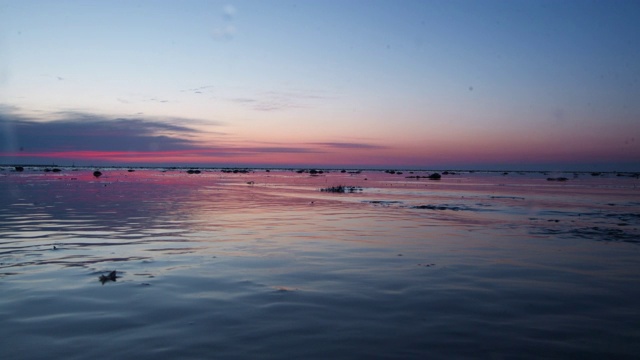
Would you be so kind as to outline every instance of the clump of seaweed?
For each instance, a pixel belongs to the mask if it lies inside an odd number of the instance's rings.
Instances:
[[[226,173],[230,173],[239,174],[237,173],[246,174],[252,172],[252,170],[248,169],[221,169],[221,172]]]
[[[102,284],[111,281],[115,282],[117,278],[116,271],[117,270],[113,270],[107,275],[100,275],[99,280]]]
[[[563,182],[568,181],[568,178],[564,177],[560,177],[552,178],[554,177],[550,177],[546,179],[548,180],[546,181],[556,181]]]
[[[352,193],[364,191],[362,187],[354,186],[349,186],[337,185],[339,186],[335,186],[326,188],[322,188],[320,191],[324,192],[341,193]]]
[[[299,174],[308,173],[312,176],[317,176],[325,173],[325,171],[324,170],[310,169],[300,169],[295,172]]]
[[[443,177],[442,176],[441,174],[437,172],[427,176],[414,175],[410,176],[406,176],[405,178],[413,178],[417,179],[424,178],[431,180],[439,180]],[[444,174],[448,174],[446,171]]]

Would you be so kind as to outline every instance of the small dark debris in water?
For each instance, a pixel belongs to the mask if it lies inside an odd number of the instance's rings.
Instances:
[[[524,197],[508,196],[490,196],[491,199],[506,199],[521,200],[525,200],[525,198]]]
[[[99,178],[102,174],[101,172],[96,170],[96,171],[93,172],[93,176],[97,178]]]
[[[392,174],[402,175],[403,173],[402,171],[396,170],[385,170],[385,173]]]
[[[338,185],[340,186],[335,186],[321,189],[322,192],[343,193],[353,193],[359,191],[363,191],[363,187],[353,186],[348,186]]]
[[[557,223],[561,220],[556,219],[550,219],[546,221],[551,222],[555,222]]]
[[[420,264],[416,264],[419,266],[426,267],[432,267],[436,265],[436,264],[433,263],[429,264],[424,264],[418,263]]]
[[[277,286],[273,288],[276,293],[282,293],[293,292],[298,290],[300,289],[283,286]]]
[[[420,206],[415,206],[412,208],[417,209],[437,210],[450,210],[457,211],[461,210],[461,208],[456,206],[451,206],[433,205],[418,205]]]
[[[108,275],[100,275],[99,279],[102,284],[111,281],[115,282],[117,278],[116,274],[116,270],[112,270]]]
[[[54,244],[53,249],[53,250],[57,250],[57,248]]]
[[[564,182],[568,180],[568,178],[564,177],[558,177],[554,178],[551,177],[547,178],[547,181],[555,181]]]
[[[402,256],[404,255],[402,254],[397,254],[397,256],[401,257]]]
[[[201,172],[200,170],[194,169],[190,169],[186,172],[189,174],[200,174]]]
[[[442,176],[440,175],[442,174],[440,174],[436,172],[437,173],[434,173],[428,176],[428,179],[431,180],[440,180]]]
[[[251,172],[251,170],[247,169],[222,169],[221,172],[226,173],[232,173],[236,174],[240,173],[245,174]]]
[[[132,169],[129,169],[126,171],[130,172],[134,172],[136,170]]]
[[[368,201],[364,201],[362,202],[367,203],[375,205],[388,206],[392,204],[400,204],[403,202],[401,201],[394,201],[376,200],[372,200]]]
[[[15,170],[16,172],[20,172],[24,171],[24,167],[20,166],[15,166]]]
[[[253,181],[248,181],[247,184],[249,185],[253,185],[256,183]]]

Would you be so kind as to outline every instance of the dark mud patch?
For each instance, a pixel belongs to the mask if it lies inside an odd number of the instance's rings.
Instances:
[[[348,186],[338,185],[340,186],[336,186],[324,188],[320,189],[321,192],[340,193],[351,193],[362,192],[364,188],[357,186]]]
[[[600,241],[640,243],[640,213],[626,212],[613,213],[601,211],[585,212],[576,212],[549,210],[538,212],[539,217],[532,217],[528,219],[534,222],[533,227],[530,233],[534,235],[553,236],[562,238],[585,239]]]
[[[531,234],[536,235],[550,236],[571,239],[581,239],[608,242],[640,243],[640,234],[637,228],[633,229],[626,227],[622,230],[620,227],[602,226],[594,226],[590,227],[555,228],[537,228],[531,231]]]
[[[363,203],[366,203],[379,206],[384,206],[399,205],[403,203],[402,201],[394,201],[376,200],[372,200],[370,201],[363,201]]]
[[[490,196],[491,199],[503,199],[520,200],[525,200],[525,198],[524,197],[510,196]]]
[[[585,228],[581,228],[573,229],[572,233],[575,237],[589,239],[594,239],[600,241],[618,241],[634,243],[640,243],[640,238],[636,232],[636,234],[629,232],[623,230],[618,228],[603,227],[599,227],[595,227]]]
[[[435,205],[431,204],[424,205],[417,205],[410,208],[417,209],[425,210],[448,211],[469,211],[476,212],[493,211],[492,209],[488,209],[486,205],[482,204],[478,204],[478,206],[482,206],[484,208],[479,208],[473,207],[466,205],[460,204],[456,205],[444,204]]]
[[[622,223],[633,224],[640,225],[640,213],[620,213],[618,214],[606,214],[605,217],[608,218],[612,218]]]

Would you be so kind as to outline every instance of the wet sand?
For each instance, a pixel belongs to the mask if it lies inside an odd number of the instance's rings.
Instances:
[[[96,358],[430,358],[635,358],[640,351],[640,186],[638,178],[614,174],[460,172],[434,180],[423,178],[432,172],[392,174],[379,171],[309,174],[283,170],[232,173],[203,169],[200,174],[187,174],[185,170],[139,169],[102,169],[100,178],[93,177],[93,170],[64,168],[56,173],[30,167],[19,173],[5,166],[0,174],[0,358]],[[357,187],[355,192],[319,191],[336,186]],[[564,176],[568,181],[547,181]]]

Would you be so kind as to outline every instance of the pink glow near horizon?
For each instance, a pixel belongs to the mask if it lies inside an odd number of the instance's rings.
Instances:
[[[640,157],[633,151],[621,151],[617,149],[589,148],[589,144],[564,144],[563,148],[538,146],[538,144],[522,144],[512,143],[506,147],[504,142],[488,146],[482,143],[462,145],[452,144],[426,144],[422,146],[404,147],[392,147],[376,149],[330,149],[315,145],[306,145],[307,152],[288,151],[284,148],[280,150],[263,152],[250,147],[232,147],[221,149],[198,149],[155,151],[65,151],[31,152],[25,151],[0,153],[1,157],[56,159],[89,163],[96,161],[127,164],[132,163],[166,164],[193,163],[278,164],[284,166],[289,165],[310,164],[332,166],[377,166],[381,167],[396,166],[453,166],[457,164],[508,163],[537,163],[564,162],[585,163],[596,161],[606,162],[611,160],[633,162]]]

